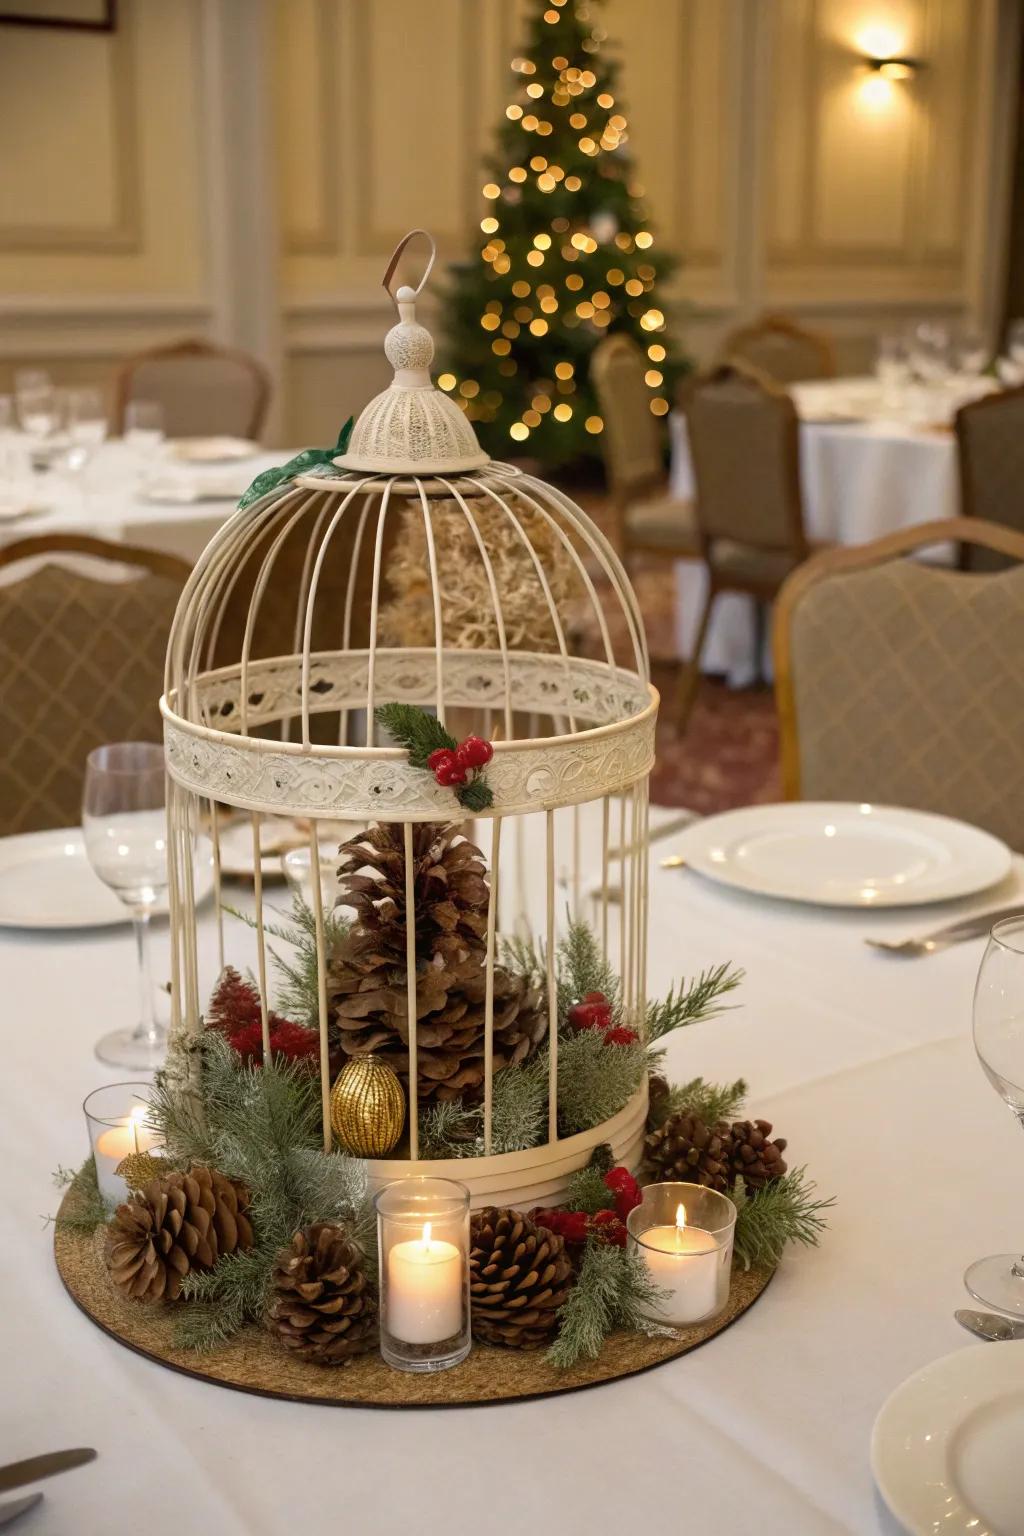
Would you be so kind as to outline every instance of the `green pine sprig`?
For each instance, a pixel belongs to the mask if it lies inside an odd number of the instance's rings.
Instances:
[[[747,1195],[742,1179],[737,1179],[730,1196],[737,1208],[734,1249],[737,1260],[745,1270],[755,1266],[773,1267],[777,1265],[786,1246],[792,1242],[811,1247],[818,1246],[821,1234],[829,1224],[823,1213],[835,1206],[835,1197],[814,1199],[815,1183],[807,1179],[805,1167],[799,1167],[766,1184],[754,1195]]]
[[[652,1321],[647,1314],[669,1294],[653,1283],[641,1255],[591,1237],[587,1243],[577,1280],[559,1311],[559,1332],[546,1357],[550,1364],[562,1369],[569,1369],[584,1358],[597,1359],[605,1338],[615,1329],[638,1331],[649,1335],[672,1336],[673,1330]]]
[[[110,1208],[99,1191],[94,1157],[90,1155],[77,1171],[59,1166],[54,1175],[54,1181],[58,1188],[67,1188],[67,1193],[62,1211],[53,1221],[58,1231],[71,1230],[90,1232],[107,1220],[110,1215]]]
[[[745,976],[742,970],[726,963],[705,969],[691,982],[682,981],[672,987],[666,997],[649,1003],[646,1018],[646,1038],[653,1042],[678,1028],[715,1017],[727,1008],[721,1000],[739,986]]]
[[[682,1084],[671,1085],[667,1094],[653,1106],[650,1128],[655,1129],[673,1115],[683,1113],[695,1116],[709,1126],[734,1119],[741,1113],[748,1091],[748,1085],[742,1077],[729,1084],[707,1083],[701,1076]]]
[[[427,769],[429,756],[436,750],[456,751],[458,742],[437,718],[418,706],[393,702],[376,707],[374,714],[376,722],[389,733],[395,742],[406,750],[412,766]],[[477,769],[466,783],[452,786],[460,805],[475,813],[488,809],[493,803],[493,794],[482,772]]]

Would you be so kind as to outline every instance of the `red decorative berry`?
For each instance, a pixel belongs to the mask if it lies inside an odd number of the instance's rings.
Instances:
[[[604,1182],[615,1198],[615,1209],[620,1219],[625,1221],[630,1211],[642,1202],[642,1192],[637,1181],[625,1167],[615,1167],[605,1175]]]
[[[591,1219],[594,1232],[602,1241],[616,1246],[625,1247],[627,1242],[627,1230],[618,1212],[610,1209],[597,1211]]]
[[[467,771],[459,764],[454,755],[450,755],[452,760],[439,763],[434,772],[436,782],[440,785],[447,786],[461,785],[467,781]]]
[[[611,1006],[606,1002],[584,1001],[571,1005],[567,1017],[570,1028],[576,1031],[587,1029],[610,1029],[612,1022]]]
[[[544,1227],[562,1237],[569,1244],[584,1244],[588,1234],[588,1218],[585,1212],[572,1212],[559,1208],[544,1209],[539,1207],[530,1213],[535,1223]]]
[[[586,1003],[596,1003],[607,1004],[608,1000],[605,994],[600,991],[592,991],[586,993],[582,1000]]]
[[[639,1037],[636,1031],[622,1026],[606,1030],[604,1037],[605,1044],[610,1046],[629,1045],[638,1041]]]
[[[456,755],[453,750],[441,747],[431,752],[427,759],[427,767],[436,774],[439,767],[444,764],[455,763]]]
[[[458,760],[463,767],[470,769],[481,769],[493,758],[493,747],[491,743],[474,735],[470,735],[461,742],[456,750]]]

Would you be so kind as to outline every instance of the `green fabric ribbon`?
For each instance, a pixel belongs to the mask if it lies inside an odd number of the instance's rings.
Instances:
[[[321,449],[311,448],[304,450],[282,465],[265,470],[256,476],[238,503],[238,510],[244,509],[298,475],[311,473],[327,477],[340,473],[331,461],[346,450],[353,426],[353,420],[351,416],[343,426],[333,447]]]

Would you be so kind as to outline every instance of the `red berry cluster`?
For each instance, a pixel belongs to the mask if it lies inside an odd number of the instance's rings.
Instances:
[[[439,747],[427,757],[427,766],[434,774],[436,782],[443,786],[458,786],[466,783],[471,773],[484,768],[493,756],[493,747],[491,743],[471,734],[453,749]]]
[[[611,1005],[605,995],[600,990],[586,993],[582,1000],[572,1005],[568,1011],[567,1020],[570,1028],[575,1032],[591,1029],[601,1031],[606,1045],[624,1045],[634,1043],[640,1038],[635,1031],[627,1027],[614,1025]]]
[[[604,1177],[604,1182],[609,1191],[609,1206],[592,1214],[581,1211],[570,1211],[558,1208],[548,1209],[539,1208],[531,1213],[534,1221],[559,1235],[571,1246],[581,1246],[591,1236],[616,1246],[625,1247],[627,1238],[626,1219],[630,1211],[641,1203],[642,1193],[639,1185],[631,1173],[624,1167],[614,1167]]]

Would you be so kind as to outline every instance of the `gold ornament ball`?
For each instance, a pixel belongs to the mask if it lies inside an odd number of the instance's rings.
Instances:
[[[332,1127],[344,1149],[353,1155],[365,1158],[380,1158],[392,1151],[401,1136],[406,1109],[404,1092],[396,1073],[383,1059],[371,1053],[353,1057],[342,1069],[333,1085],[330,1102]]]

